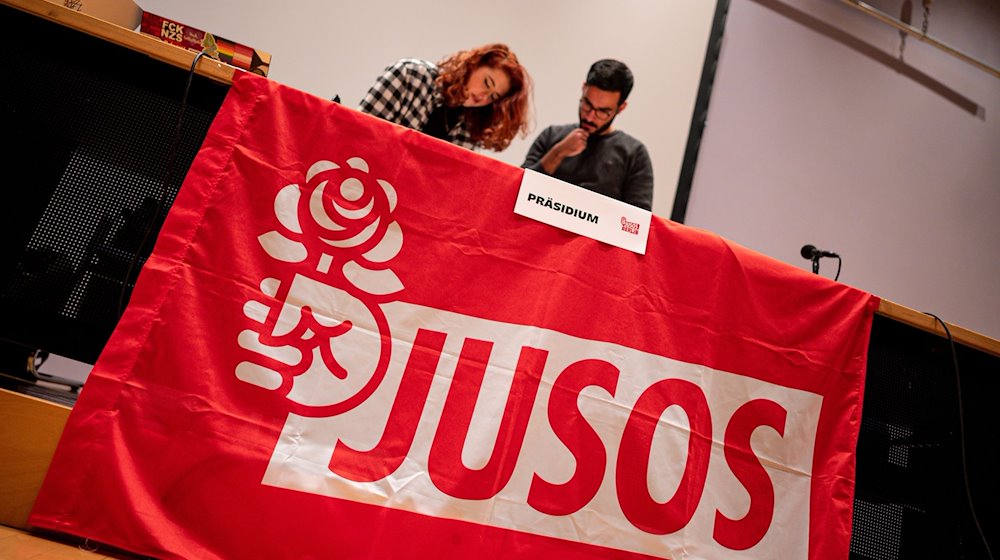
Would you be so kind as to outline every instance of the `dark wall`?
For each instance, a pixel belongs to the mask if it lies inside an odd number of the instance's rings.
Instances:
[[[4,172],[6,199],[0,202],[0,263],[0,342],[47,350],[80,361],[93,363],[114,328],[164,217],[229,87],[195,75],[184,103],[189,71],[164,64],[146,56],[6,6],[0,6],[5,31],[0,36],[0,48],[5,54],[4,87],[0,89],[0,121],[8,138],[0,155],[0,167]],[[177,128],[183,102],[183,124]]]
[[[966,481],[980,526],[988,538],[1000,534],[1000,488],[993,459],[1000,442],[1000,421],[995,400],[1000,388],[1000,358],[956,343],[957,372],[949,340],[877,315],[872,330],[857,459],[857,477],[851,558],[879,560],[934,558],[976,559],[989,558],[972,515]],[[994,551],[1000,544],[991,542]]]

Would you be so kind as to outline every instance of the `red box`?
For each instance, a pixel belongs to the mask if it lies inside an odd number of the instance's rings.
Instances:
[[[270,54],[229,40],[176,21],[144,11],[139,31],[168,43],[197,52],[203,52],[207,55],[226,63],[263,76],[267,75],[271,59]]]

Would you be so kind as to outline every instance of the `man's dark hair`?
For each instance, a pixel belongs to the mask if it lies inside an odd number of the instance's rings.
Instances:
[[[613,59],[603,59],[594,63],[589,69],[585,83],[603,90],[616,92],[620,92],[619,104],[624,103],[633,88],[634,82],[632,71],[623,63]]]

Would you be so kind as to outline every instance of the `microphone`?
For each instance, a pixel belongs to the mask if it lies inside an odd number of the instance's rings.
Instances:
[[[810,244],[806,244],[801,248],[800,253],[803,258],[812,260],[816,260],[823,257],[841,258],[838,254],[834,252],[821,250]]]

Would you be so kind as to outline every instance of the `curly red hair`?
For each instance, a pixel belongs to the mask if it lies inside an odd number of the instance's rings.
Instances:
[[[466,128],[474,141],[486,149],[500,151],[506,148],[517,134],[527,135],[529,126],[528,119],[531,80],[527,71],[507,45],[500,43],[495,43],[455,53],[439,63],[441,71],[436,80],[449,106],[461,106],[467,96],[465,86],[470,74],[479,67],[486,66],[504,71],[510,80],[510,90],[503,98],[489,105],[479,108],[469,108],[463,111]]]

